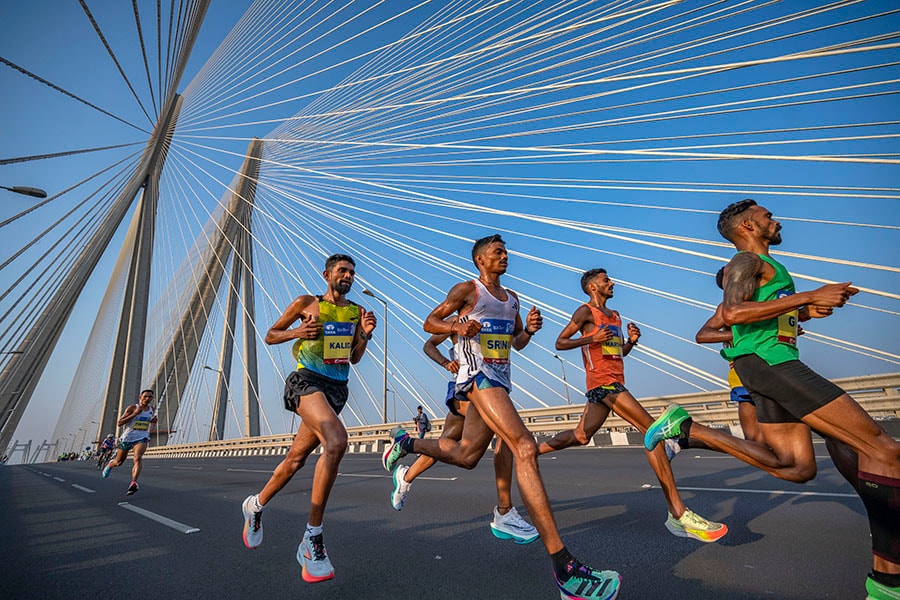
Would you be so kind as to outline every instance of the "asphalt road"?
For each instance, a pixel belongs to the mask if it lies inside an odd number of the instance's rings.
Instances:
[[[495,539],[489,531],[490,513],[496,501],[490,455],[472,472],[439,464],[413,485],[405,510],[398,513],[389,506],[390,480],[376,455],[347,454],[325,515],[325,542],[337,572],[334,581],[304,584],[294,557],[307,515],[314,457],[267,507],[264,518],[264,544],[252,552],[241,544],[241,500],[260,489],[279,459],[274,457],[189,460],[147,459],[138,495],[125,496],[131,463],[104,481],[90,463],[56,463],[0,468],[0,509],[5,518],[0,534],[3,553],[0,594],[5,599],[133,598],[142,600],[199,598],[332,599],[554,599],[558,597],[541,541],[525,546]],[[784,483],[731,458],[706,451],[686,450],[674,460],[675,473],[685,501],[696,513],[728,524],[730,531],[719,543],[707,544],[670,535],[664,527],[665,507],[660,490],[642,487],[656,482],[641,450],[634,448],[573,449],[541,458],[541,467],[562,535],[572,553],[593,566],[618,570],[624,579],[620,599],[745,600],[767,598],[788,600],[861,599],[870,562],[870,539],[862,504],[832,466],[818,443],[820,475],[806,486]],[[200,531],[187,533],[128,509],[136,507]],[[514,499],[525,514],[514,485]]]

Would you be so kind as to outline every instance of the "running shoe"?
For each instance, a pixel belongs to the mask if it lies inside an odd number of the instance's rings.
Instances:
[[[102,478],[108,478],[110,474],[112,468],[108,465],[103,469],[101,474]]]
[[[566,581],[561,581],[554,569],[554,577],[560,592],[561,600],[612,600],[617,598],[621,583],[621,576],[616,571],[597,571],[573,559],[566,565],[567,573]]]
[[[536,540],[539,536],[535,527],[523,519],[518,513],[514,506],[505,514],[501,515],[495,506],[493,513],[494,518],[491,524],[491,529],[494,536],[499,539],[510,539],[514,541],[518,544],[528,544]]]
[[[405,501],[411,487],[411,483],[407,483],[404,479],[405,475],[410,468],[404,465],[399,465],[393,473],[394,488],[391,497],[391,501],[392,507],[399,512],[404,507]]]
[[[680,424],[691,417],[683,408],[676,404],[671,404],[662,414],[659,418],[654,421],[648,429],[644,438],[644,442],[645,448],[649,451],[653,450],[659,442],[664,439],[675,438],[679,436],[681,432]]]
[[[900,600],[900,587],[890,587],[877,581],[870,575],[866,578],[866,589],[867,595],[866,600]]]
[[[408,434],[401,428],[392,431],[392,438],[391,442],[387,447],[383,454],[383,466],[388,471],[393,471],[399,460],[408,453],[400,446],[402,441],[409,438]]]
[[[728,531],[726,524],[708,521],[686,508],[680,520],[669,514],[665,523],[666,528],[675,536],[692,538],[707,543],[716,541],[723,537]]]
[[[314,583],[332,579],[334,575],[334,570],[325,548],[322,534],[311,536],[306,531],[298,549],[296,557],[302,569],[302,577],[305,582]]]
[[[263,537],[263,529],[261,523],[261,519],[262,511],[253,511],[254,499],[252,495],[246,498],[242,504],[242,510],[244,518],[244,523],[242,539],[245,545],[248,549],[253,549],[257,547],[261,544]]]
[[[126,495],[132,495],[136,493],[139,489],[138,483],[136,481],[132,481],[126,492]]]
[[[671,462],[675,457],[682,449],[680,445],[676,440],[672,439],[665,439],[664,442],[665,450],[668,461]]]

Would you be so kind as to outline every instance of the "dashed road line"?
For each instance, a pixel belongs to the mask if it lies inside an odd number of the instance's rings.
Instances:
[[[178,522],[158,514],[136,506],[126,502],[119,502],[119,506],[174,529],[182,533],[187,534],[195,533],[200,531],[200,529]]]

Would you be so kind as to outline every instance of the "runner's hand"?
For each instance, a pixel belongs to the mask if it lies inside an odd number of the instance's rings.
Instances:
[[[447,371],[454,374],[458,373],[459,369],[459,364],[458,360],[452,360],[443,365],[443,366]]]
[[[319,323],[317,317],[308,314],[303,316],[300,327],[299,325],[295,330],[297,339],[316,339],[321,336],[323,327],[321,323]]]
[[[640,328],[636,324],[632,323],[628,323],[627,326],[628,339],[634,344],[637,343],[642,334]]]
[[[533,305],[532,305],[526,317],[525,327],[531,334],[535,333],[541,329],[543,325],[543,318],[539,310]]]
[[[841,307],[845,305],[849,298],[859,292],[859,289],[852,287],[851,282],[839,283],[829,284],[812,291],[813,299],[810,305],[815,305],[819,307]]]
[[[453,329],[456,334],[466,338],[471,338],[478,334],[481,331],[482,327],[481,323],[477,320],[470,320],[458,323],[453,325]]]
[[[602,325],[594,329],[594,331],[586,336],[590,338],[592,343],[602,343],[608,341],[614,337],[612,330],[606,325]]]
[[[374,313],[368,311],[360,306],[360,324],[363,334],[369,337],[376,327],[377,325],[377,319]]]

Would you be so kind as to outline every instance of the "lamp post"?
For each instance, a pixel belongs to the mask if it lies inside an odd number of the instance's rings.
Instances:
[[[47,192],[39,188],[27,186],[11,186],[9,187],[0,185],[0,189],[4,189],[12,192],[37,198],[43,199],[47,197]]]
[[[383,299],[377,296],[370,289],[363,289],[362,293],[375,299],[383,304],[384,310],[383,337],[383,423],[387,424],[387,395],[388,391],[387,376],[388,363],[387,362],[387,302]]]
[[[224,397],[219,399],[219,390],[217,381],[217,389],[215,406],[214,406],[210,431],[208,438],[211,441],[224,438],[224,421],[226,412],[224,408],[227,404],[228,398],[230,394],[227,378],[225,378],[223,371],[204,364],[203,369],[218,373],[217,380],[221,380],[224,384]],[[218,413],[222,413],[222,419]],[[221,425],[222,431],[219,431]]]
[[[568,387],[565,370],[564,361],[561,357],[554,353],[553,357],[560,361],[561,365],[562,373],[562,378],[564,383],[564,387],[567,404],[572,405],[570,400]]]

